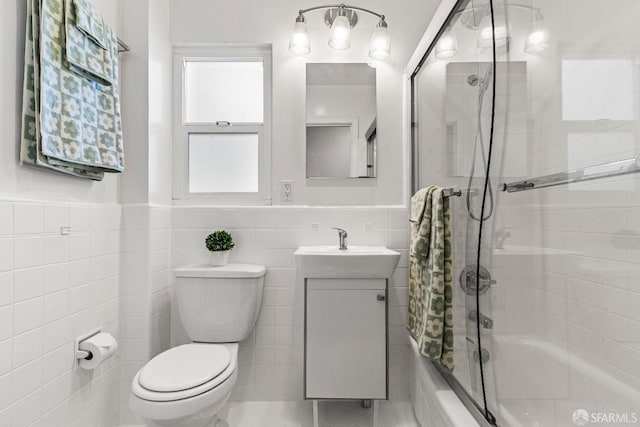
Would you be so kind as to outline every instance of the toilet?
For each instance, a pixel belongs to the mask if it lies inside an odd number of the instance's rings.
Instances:
[[[192,343],[178,346],[157,355],[138,371],[132,382],[129,404],[132,411],[151,427],[201,427],[211,425],[219,411],[227,401],[237,380],[238,371],[237,367],[238,343],[246,339],[253,329],[260,309],[266,268],[258,265],[242,264],[230,264],[220,267],[202,265],[191,265],[175,269],[178,309],[184,328]]]

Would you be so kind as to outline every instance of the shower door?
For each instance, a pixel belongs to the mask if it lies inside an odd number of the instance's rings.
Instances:
[[[455,304],[455,370],[443,374],[463,398],[470,397],[488,423],[517,427],[568,427],[578,425],[640,425],[640,172],[640,99],[640,2],[632,0],[609,2],[594,0],[461,1],[413,76],[413,120],[414,190],[430,184],[460,188],[462,195],[451,199],[454,232]]]
[[[489,408],[502,426],[568,427],[578,425],[640,425],[640,176],[638,172],[640,147],[638,115],[640,86],[640,4],[636,1],[501,1],[497,16],[509,46],[497,55],[509,73],[497,73],[496,121],[490,176],[497,194],[494,215],[488,225],[487,265],[497,283],[491,289],[493,303],[487,315],[494,320],[491,338],[491,355],[485,380]]]
[[[492,136],[492,120],[494,113],[494,76],[504,70],[502,64],[495,64],[491,31],[491,8],[481,8],[475,1],[460,1],[451,15],[449,21],[412,76],[412,124],[413,186],[414,191],[432,184],[461,191],[449,198],[453,231],[454,367],[452,372],[440,371],[480,421],[489,426],[494,421],[487,404],[487,385],[485,379],[490,373],[489,365],[491,346],[489,335],[492,319],[483,317],[484,313],[491,313],[490,289],[492,280],[485,252],[480,249],[489,242],[482,230],[487,228],[486,221],[492,217],[495,193],[492,185],[487,185],[487,164]]]

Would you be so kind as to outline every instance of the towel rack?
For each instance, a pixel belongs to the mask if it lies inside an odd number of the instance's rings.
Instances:
[[[460,197],[462,194],[462,190],[458,188],[447,188],[443,190],[443,197],[453,197],[451,196]]]
[[[118,52],[121,53],[126,52],[130,52],[131,50],[131,48],[124,42],[119,38],[117,38],[118,48]]]
[[[574,170],[567,172],[558,173],[510,183],[502,183],[501,190],[511,193],[571,183],[635,173],[640,171],[640,155],[639,157],[607,163]]]
[[[444,192],[443,197],[459,197],[468,192],[471,196],[475,196],[478,194],[478,190],[476,188],[462,190],[459,188],[456,187],[452,188],[447,188],[443,190]]]

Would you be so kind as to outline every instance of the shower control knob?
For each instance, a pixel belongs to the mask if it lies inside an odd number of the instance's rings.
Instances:
[[[377,300],[380,301],[385,301],[386,299],[385,295],[377,295]]]

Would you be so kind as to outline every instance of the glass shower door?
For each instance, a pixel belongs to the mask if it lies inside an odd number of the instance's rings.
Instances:
[[[640,3],[633,1],[517,1],[507,0],[496,6],[496,35],[503,32],[508,40],[507,48],[497,52],[496,90],[493,151],[490,175],[495,194],[494,214],[484,223],[482,261],[496,282],[491,285],[483,313],[494,322],[482,343],[491,357],[484,367],[487,406],[500,426],[545,427],[569,427],[577,425],[640,425],[640,243],[640,175],[637,171],[640,142],[638,133],[640,32]]]
[[[460,394],[479,410],[473,411],[481,417],[493,418],[487,411],[487,391],[484,381],[491,348],[490,340],[486,337],[490,330],[491,319],[483,317],[483,313],[491,313],[491,301],[486,293],[492,282],[483,251],[478,249],[489,244],[486,238],[481,238],[482,223],[492,216],[495,195],[492,185],[486,185],[487,167],[492,129],[495,67],[492,36],[487,39],[487,25],[491,26],[490,8],[484,7],[473,1],[462,1],[452,14],[449,23],[412,77],[413,101],[412,121],[413,127],[414,191],[432,184],[457,190],[449,199],[453,232],[454,370],[450,373],[440,369],[444,376]]]

